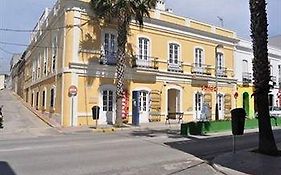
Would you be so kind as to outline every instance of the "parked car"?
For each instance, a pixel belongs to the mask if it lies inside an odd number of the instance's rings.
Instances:
[[[281,117],[281,108],[279,107],[278,107],[272,106],[274,107],[270,107],[269,111],[270,109],[270,116],[273,117]]]

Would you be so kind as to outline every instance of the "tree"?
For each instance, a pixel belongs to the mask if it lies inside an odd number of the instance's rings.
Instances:
[[[254,97],[258,113],[259,137],[259,142],[258,151],[263,154],[274,155],[278,154],[278,152],[272,130],[271,125],[269,111],[268,94],[270,90],[270,84],[269,86],[270,76],[270,66],[268,58],[268,52],[267,43],[268,38],[266,4],[265,0],[250,0],[251,24],[251,35],[253,46],[254,59],[253,60],[254,85],[255,88],[254,93]]]
[[[156,0],[91,0],[90,3],[94,13],[98,19],[102,19],[106,21],[115,21],[117,25],[117,65],[116,100],[116,126],[122,126],[122,99],[124,83],[125,56],[126,50],[127,39],[129,32],[129,26],[134,18],[136,22],[141,28],[143,26],[144,18],[149,16],[149,10],[156,7]]]

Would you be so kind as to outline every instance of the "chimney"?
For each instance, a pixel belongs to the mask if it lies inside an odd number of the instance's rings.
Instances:
[[[157,0],[156,7],[157,10],[165,11],[166,9],[165,0]]]

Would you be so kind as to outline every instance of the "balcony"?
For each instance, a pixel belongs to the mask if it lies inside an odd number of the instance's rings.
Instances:
[[[242,75],[242,80],[243,84],[248,84],[252,82],[252,74],[248,72],[243,72]]]
[[[158,70],[159,66],[158,68],[158,58],[154,57],[147,56],[141,55],[135,55],[134,57],[133,55],[132,62],[132,67],[135,68],[145,68]]]
[[[106,53],[101,55],[100,59],[99,63],[100,61],[100,64],[109,65],[115,65],[117,64],[117,60],[116,56],[117,56],[116,52],[106,52]]]
[[[203,76],[203,74],[207,75],[211,75],[211,68],[210,68],[211,66],[209,65],[194,63],[192,65],[191,73],[194,74],[200,74],[198,75],[202,74]]]
[[[271,76],[271,81],[274,87],[275,85],[276,87],[277,81],[277,77],[275,76]]]
[[[227,77],[227,68],[223,67],[218,67],[217,69],[217,73],[216,71],[218,77]]]
[[[172,63],[171,64],[168,60],[168,71],[173,72],[178,72],[183,73],[182,62]]]

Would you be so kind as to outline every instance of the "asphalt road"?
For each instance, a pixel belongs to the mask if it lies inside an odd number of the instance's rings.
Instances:
[[[141,128],[110,133],[82,132],[69,132],[61,133],[47,126],[21,105],[19,101],[8,92],[3,94],[1,91],[0,96],[0,103],[5,104],[4,113],[6,120],[6,130],[0,130],[0,175],[66,175],[123,174],[127,175],[134,174],[146,175],[191,174],[221,174],[208,164],[213,158],[221,154],[232,151],[232,136],[227,136],[214,137],[212,136],[184,137],[180,136],[178,130],[172,130],[171,128],[151,129]],[[258,137],[257,133],[250,133],[237,138],[237,150],[248,149],[252,149],[258,145]],[[281,130],[274,130],[276,142],[281,143]]]

